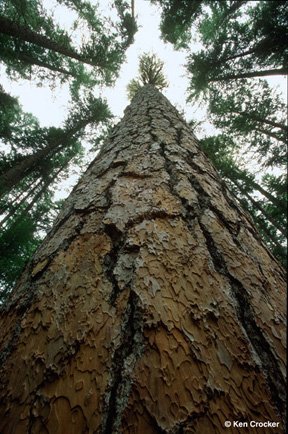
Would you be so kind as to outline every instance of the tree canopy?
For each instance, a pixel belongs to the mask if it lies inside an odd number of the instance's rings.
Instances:
[[[45,80],[52,81],[59,77],[61,81],[69,80],[72,92],[76,93],[81,86],[92,87],[102,82],[110,85],[116,77],[126,49],[133,41],[133,37],[137,29],[136,20],[132,17],[129,5],[124,1],[119,0],[115,3],[119,19],[113,22],[109,17],[103,17],[89,1],[81,0],[57,0],[56,5],[61,5],[68,13],[73,11],[76,16],[70,32],[58,25],[39,0],[27,0],[19,2],[18,0],[4,0],[0,6],[0,41],[1,61],[5,64],[7,73],[12,77],[18,77],[37,80],[41,83]],[[79,35],[82,39],[79,45]]]
[[[150,84],[161,90],[162,90],[169,85],[163,73],[163,68],[164,62],[159,59],[155,54],[145,53],[139,58],[139,74],[136,78],[131,80],[127,87],[129,99],[132,99],[139,89],[146,84]]]

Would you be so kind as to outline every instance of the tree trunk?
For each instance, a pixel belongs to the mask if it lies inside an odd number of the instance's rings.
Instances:
[[[24,64],[34,66],[32,65],[38,66],[42,68],[48,69],[54,72],[57,72],[68,76],[75,77],[76,77],[76,74],[66,69],[59,66],[55,66],[47,62],[42,61],[34,57],[30,54],[28,55],[24,53],[20,52],[21,53],[17,53],[17,59],[21,60]],[[12,56],[15,56],[14,52]]]
[[[276,197],[268,191],[264,189],[261,185],[254,181],[250,181],[251,184],[253,188],[262,194],[267,199],[279,209],[280,207],[281,212],[283,212],[284,216],[287,212],[287,202],[283,201],[277,197]]]
[[[221,65],[225,62],[236,59],[245,57],[251,54],[256,54],[256,56],[260,54],[264,55],[267,57],[270,53],[275,53],[275,48],[276,50],[283,47],[283,51],[285,46],[285,41],[278,38],[276,39],[278,40],[273,40],[269,34],[269,37],[266,37],[259,41],[251,48],[245,51],[244,51],[221,59],[216,63]]]
[[[257,224],[258,226],[265,235],[266,237],[272,245],[280,251],[284,248],[283,247],[279,242],[276,237],[274,233],[271,233],[271,232],[265,223],[265,221],[262,215],[261,214],[257,216]],[[247,204],[245,208],[245,201],[234,192],[234,196],[236,197],[238,201],[243,207],[245,209],[247,206]]]
[[[278,425],[277,433],[284,433],[285,371],[285,289],[284,272],[264,246],[249,218],[225,188],[213,167],[198,147],[190,129],[164,96],[149,85],[140,90],[96,158],[68,199],[52,230],[26,269],[1,314],[1,392],[0,432],[4,434],[39,433],[62,434],[97,433],[135,433],[139,434],[174,433],[221,434],[226,431],[224,421],[264,422],[271,421]],[[270,427],[255,427],[253,433],[271,433]],[[234,428],[228,432],[241,432]]]
[[[9,210],[5,216],[0,222],[0,228],[4,226],[8,220],[12,218],[15,213],[19,212],[19,210],[24,204],[32,195],[38,188],[42,184],[43,180],[41,177],[39,180],[38,178],[31,190],[28,189],[28,190],[22,197],[20,201],[13,200],[13,204],[9,204],[9,202],[7,207]],[[24,212],[25,213],[26,209]]]
[[[39,163],[57,151],[62,143],[62,146],[64,146],[63,141],[56,140],[49,143],[44,148],[37,151],[33,154],[23,157],[23,159],[0,176],[0,198],[14,187],[23,179],[34,171]]]

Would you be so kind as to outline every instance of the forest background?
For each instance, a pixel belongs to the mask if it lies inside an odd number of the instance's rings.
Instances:
[[[145,52],[153,52],[164,61],[164,72],[170,84],[164,92],[188,120],[200,143],[242,206],[250,212],[264,241],[279,261],[286,265],[287,189],[286,163],[287,159],[287,144],[286,99],[288,5],[286,1],[253,1],[165,0],[109,1],[59,0],[55,1],[23,0],[3,0],[0,5],[0,49],[1,71],[0,104],[0,205],[1,209],[0,266],[1,301],[4,301],[24,266],[51,227],[63,200],[96,154],[103,140],[121,116],[128,102],[127,85],[137,74],[138,57]]]

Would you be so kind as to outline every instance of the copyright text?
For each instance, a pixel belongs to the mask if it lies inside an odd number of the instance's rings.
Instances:
[[[247,422],[249,421],[238,421],[234,420],[236,421],[225,421],[224,425],[228,428],[228,427],[245,428],[249,427],[252,428],[275,428],[279,427],[280,423],[281,422],[267,421],[254,421],[254,420]]]

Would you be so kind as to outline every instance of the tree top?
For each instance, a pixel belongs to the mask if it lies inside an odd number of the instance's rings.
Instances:
[[[134,79],[131,80],[127,87],[128,94],[130,101],[141,87],[148,84],[155,86],[157,89],[161,90],[168,86],[168,82],[165,77],[163,73],[163,68],[164,62],[159,59],[154,53],[145,53],[140,57],[139,61],[138,76]]]

